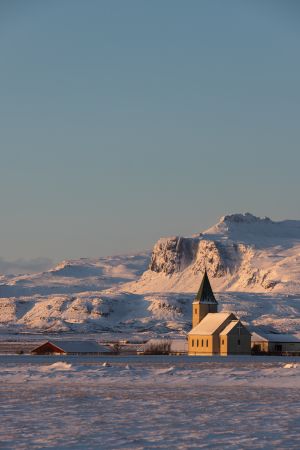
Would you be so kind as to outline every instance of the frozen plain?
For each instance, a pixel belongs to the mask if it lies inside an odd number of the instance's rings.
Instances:
[[[300,365],[296,358],[256,357],[215,357],[211,358],[122,356],[112,357],[56,357],[0,356],[0,440],[2,449],[36,449],[40,448],[65,449],[175,449],[203,448],[242,449],[300,448]]]

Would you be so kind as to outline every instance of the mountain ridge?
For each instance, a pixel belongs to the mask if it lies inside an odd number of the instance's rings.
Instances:
[[[268,218],[258,218],[248,213],[223,216],[217,224],[207,230],[189,237],[176,236],[158,239],[151,254],[147,252],[134,255],[127,255],[102,258],[86,258],[64,261],[46,272],[13,276],[2,276],[0,287],[0,333],[59,333],[63,332],[80,333],[104,333],[141,336],[145,337],[168,334],[183,335],[191,328],[191,303],[199,288],[203,273],[206,268],[221,311],[235,312],[250,329],[263,329],[267,331],[300,332],[300,221],[289,221],[275,222]]]
[[[300,293],[300,269],[297,264],[300,260],[300,221],[294,220],[288,220],[276,222],[267,217],[263,218],[257,217],[249,213],[223,216],[218,223],[207,230],[189,237],[173,236],[159,239],[153,248],[149,269],[142,276],[140,281],[135,282],[134,292],[158,291],[191,292],[196,290],[199,277],[206,267],[209,274],[215,281],[216,289],[220,291],[271,292]]]

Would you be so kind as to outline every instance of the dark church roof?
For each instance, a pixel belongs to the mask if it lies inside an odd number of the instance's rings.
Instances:
[[[196,296],[194,301],[200,302],[203,303],[213,303],[217,304],[218,303],[215,298],[212,290],[208,276],[206,270],[205,270],[203,278],[198,292]]]

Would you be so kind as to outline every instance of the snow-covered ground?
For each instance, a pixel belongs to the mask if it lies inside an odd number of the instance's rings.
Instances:
[[[184,293],[161,293],[135,294],[112,289],[108,291],[96,292],[87,292],[71,295],[38,296],[0,299],[0,334],[43,332],[47,334],[63,332],[65,333],[74,332],[85,334],[100,332],[112,335],[117,334],[125,339],[132,336],[149,337],[166,334],[184,335],[191,329],[191,305],[194,295]],[[252,330],[277,331],[283,333],[300,333],[300,295],[266,294],[226,292],[216,294],[220,311],[233,312]]]
[[[228,449],[298,449],[300,445],[300,363],[294,358],[230,357],[226,358],[180,357],[113,357],[109,358],[2,356],[0,360],[0,406],[1,410],[0,435],[1,449],[67,448],[72,449],[108,449],[126,448],[131,450],[148,448],[163,449],[211,448]]]

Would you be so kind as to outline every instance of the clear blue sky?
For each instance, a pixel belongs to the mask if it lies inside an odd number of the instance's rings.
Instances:
[[[299,178],[300,158],[299,144],[300,124],[300,3],[292,0],[180,0],[50,0],[0,0],[0,187],[1,191],[0,238],[0,256],[5,259],[47,257],[56,259],[124,253],[150,248],[159,236],[198,232],[214,224],[222,214],[248,211],[275,219],[300,218]]]

